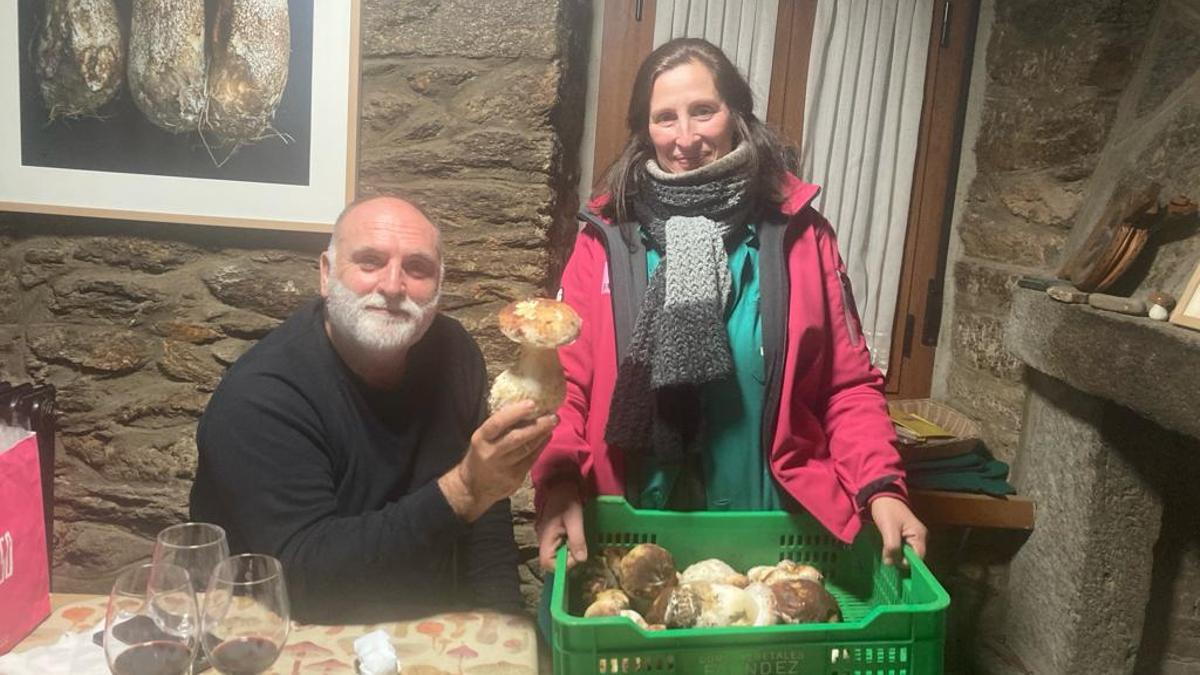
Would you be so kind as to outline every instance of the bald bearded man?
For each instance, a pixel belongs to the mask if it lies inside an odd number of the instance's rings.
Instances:
[[[558,421],[553,415],[535,417],[531,402],[515,404],[486,417],[487,378],[480,349],[460,324],[437,311],[444,271],[439,230],[415,206],[393,197],[375,197],[351,204],[336,221],[329,248],[320,256],[321,299],[303,307],[234,363],[215,392],[197,428],[199,461],[190,504],[191,519],[219,524],[226,529],[232,552],[268,553],[281,559],[295,618],[309,623],[371,623],[466,607],[520,611],[517,562],[509,500]]]

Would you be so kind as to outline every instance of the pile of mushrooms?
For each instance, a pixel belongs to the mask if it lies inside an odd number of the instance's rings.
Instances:
[[[557,353],[557,347],[571,343],[578,335],[582,323],[578,315],[567,303],[545,298],[536,298],[512,302],[501,310],[498,317],[500,329],[505,336],[522,346],[517,362],[499,374],[492,386],[488,402],[491,413],[519,400],[532,399],[535,403],[537,414],[542,415],[556,411],[565,397],[565,380]]]
[[[655,544],[640,544],[629,550],[609,546],[575,570],[574,576],[586,617],[625,616],[644,629],[657,630],[672,628],[731,626],[757,626],[841,621],[841,612],[835,598],[825,589],[821,573],[813,567],[785,559],[772,566],[756,566],[743,575],[719,559],[706,559],[688,566],[682,573],[677,572],[673,558],[667,550]]]

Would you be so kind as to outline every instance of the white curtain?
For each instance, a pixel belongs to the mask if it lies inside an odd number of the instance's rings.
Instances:
[[[803,147],[803,178],[824,187],[815,204],[837,231],[841,252],[848,269],[873,361],[882,371],[887,369],[902,260],[916,153],[932,15],[932,0],[819,0],[817,7],[807,84]]]
[[[658,0],[655,6],[654,48],[676,37],[701,37],[720,47],[748,80],[754,95],[756,117],[765,119],[768,101],[778,6],[778,0]]]

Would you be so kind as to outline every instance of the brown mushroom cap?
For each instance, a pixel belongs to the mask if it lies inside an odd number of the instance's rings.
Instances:
[[[671,554],[665,549],[655,544],[639,544],[630,550],[620,561],[618,575],[622,590],[626,592],[634,608],[644,612],[651,606],[665,587],[677,583],[677,574]]]
[[[841,620],[841,612],[836,600],[821,584],[807,579],[787,579],[769,585],[775,595],[777,612],[784,623],[793,623],[837,622]]]
[[[499,326],[504,335],[515,342],[540,348],[554,348],[573,341],[579,333],[581,320],[577,313],[567,304],[556,300],[545,298],[533,298],[513,302],[503,308],[498,315]]]

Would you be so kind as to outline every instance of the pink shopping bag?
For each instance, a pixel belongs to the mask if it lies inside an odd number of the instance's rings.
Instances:
[[[36,434],[29,432],[7,448],[0,447],[0,655],[8,652],[49,615],[49,575],[37,439]]]

